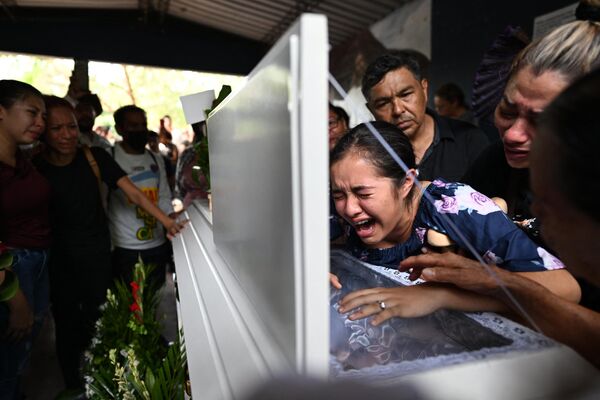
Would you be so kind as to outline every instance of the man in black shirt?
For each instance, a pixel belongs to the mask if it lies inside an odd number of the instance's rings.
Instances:
[[[451,181],[459,180],[474,160],[488,144],[485,134],[474,126],[468,123],[438,116],[426,107],[428,83],[421,75],[417,61],[408,54],[386,54],[379,57],[368,66],[362,82],[362,91],[367,101],[367,106],[376,119],[397,125],[409,137],[418,163],[419,179],[430,180],[441,177]]]

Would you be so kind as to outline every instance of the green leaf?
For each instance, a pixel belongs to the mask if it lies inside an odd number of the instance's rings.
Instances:
[[[3,270],[11,266],[13,262],[13,255],[10,253],[4,253],[0,254],[0,270]]]
[[[0,286],[0,302],[6,301],[10,299],[15,295],[19,288],[19,282],[17,276],[13,271],[9,270],[5,270],[5,278],[3,282]]]
[[[147,386],[152,394],[152,392],[156,383],[156,379],[154,375],[151,370],[152,369],[147,368],[146,371],[145,378],[147,385]]]

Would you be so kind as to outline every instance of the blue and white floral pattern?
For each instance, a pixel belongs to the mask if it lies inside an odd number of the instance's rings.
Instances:
[[[470,244],[486,262],[494,263],[503,268],[511,271],[530,272],[564,268],[563,263],[544,249],[537,245],[505,215],[492,200],[465,184],[436,179],[425,189],[413,225],[413,232],[407,241],[391,248],[381,249],[367,249],[352,230],[347,241],[348,250],[359,260],[396,269],[400,261],[412,255],[421,254],[421,249],[426,243],[426,231],[431,229],[446,235],[462,249],[467,249],[466,241]]]

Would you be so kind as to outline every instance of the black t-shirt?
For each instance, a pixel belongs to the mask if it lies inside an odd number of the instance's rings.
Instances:
[[[95,242],[100,246],[110,245],[110,238],[107,221],[101,198],[97,179],[83,151],[79,148],[73,160],[70,164],[63,166],[56,166],[49,163],[42,157],[36,158],[35,163],[40,173],[45,176],[51,185],[50,218],[53,234],[53,244],[59,246],[88,245]],[[111,189],[116,188],[116,182],[126,174],[104,149],[95,147],[90,149],[99,168],[102,180]]]
[[[501,197],[507,202],[508,208],[508,215],[513,218],[520,220],[533,218],[530,208],[532,197],[529,185],[529,173],[528,169],[515,169],[510,167],[507,162],[505,156],[502,142],[497,142],[489,146],[472,165],[463,177],[462,182],[467,183],[475,189],[489,197]]]
[[[427,113],[433,117],[435,125],[435,136],[432,144],[425,154],[418,167],[420,180],[432,180],[438,178],[442,178],[452,182],[460,180],[470,166],[484,149],[488,146],[489,142],[485,134],[479,129],[473,125],[463,121],[442,117],[427,109]]]

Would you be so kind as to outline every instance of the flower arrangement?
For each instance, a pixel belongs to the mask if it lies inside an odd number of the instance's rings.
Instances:
[[[17,275],[12,271],[11,267],[13,263],[13,257],[6,246],[0,242],[0,302],[6,301],[12,298],[16,293],[19,287]]]
[[[101,306],[102,315],[96,323],[96,333],[86,354],[85,376],[86,396],[90,399],[162,400],[163,399],[184,399],[186,364],[185,351],[182,344],[178,342],[168,345],[162,338],[160,332],[161,325],[155,317],[159,299],[157,287],[148,284],[146,278],[153,268],[140,261],[134,267],[133,281],[128,285],[121,281],[116,281],[114,291],[108,289],[106,303]]]

